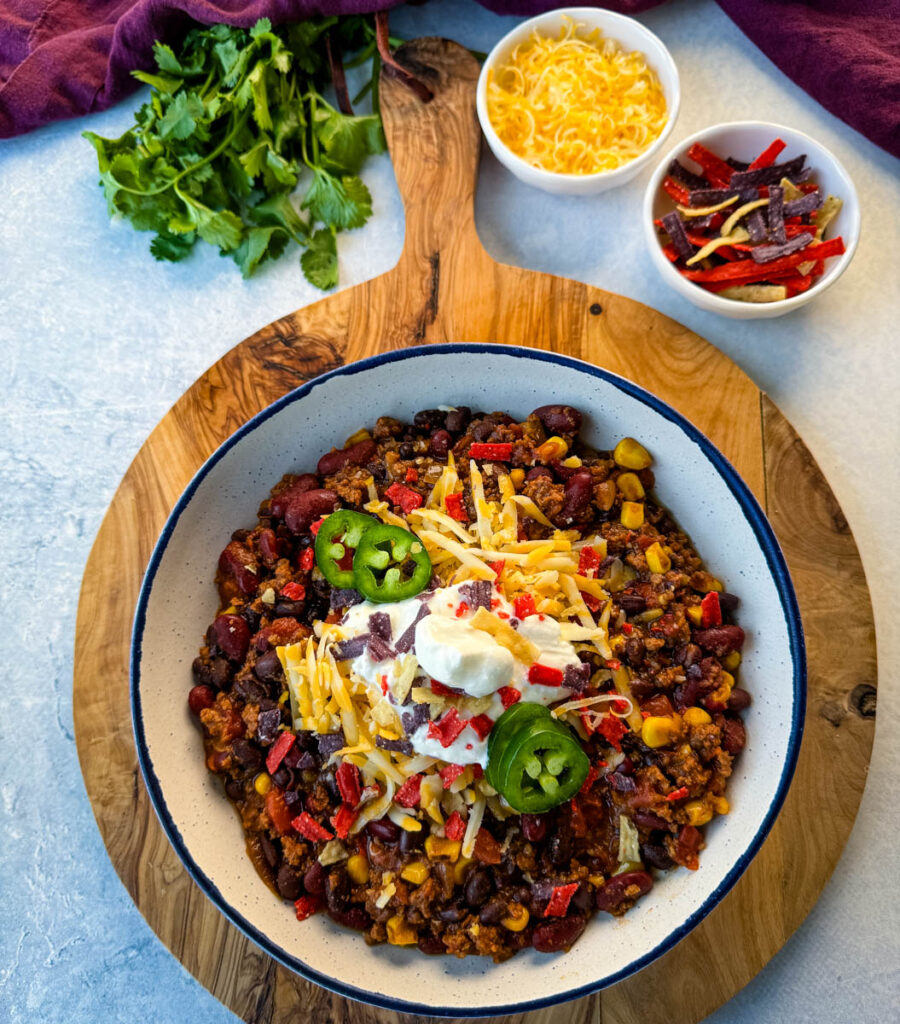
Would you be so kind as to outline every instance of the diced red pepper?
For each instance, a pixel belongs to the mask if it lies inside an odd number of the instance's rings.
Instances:
[[[430,686],[433,693],[440,696],[459,696],[459,691],[445,685],[437,680],[431,679],[430,682]]]
[[[749,164],[748,170],[752,170],[769,167],[773,164],[778,156],[786,146],[786,143],[779,138],[776,138],[758,157]]]
[[[585,794],[590,790],[593,784],[599,776],[599,769],[593,765],[591,765],[584,782],[579,791],[580,794]]]
[[[393,504],[400,507],[403,512],[407,514],[413,510],[420,507],[424,502],[422,495],[401,484],[395,482],[385,490],[385,497]]]
[[[762,264],[747,260],[725,264],[706,270],[683,269],[679,271],[688,279],[700,283],[712,283],[743,284],[769,280],[783,271],[790,271],[798,265],[811,259],[820,260],[843,254],[845,250],[842,237],[838,236],[815,246],[809,246],[785,257]]]
[[[456,764],[448,764],[439,770],[439,774],[441,778],[444,789],[449,789],[452,784],[465,770],[464,766]]]
[[[467,602],[462,601],[457,608],[455,613],[455,617],[460,618],[464,616],[469,610],[469,606]]]
[[[333,834],[313,818],[308,812],[305,811],[291,821],[292,828],[308,840],[316,842],[329,840],[334,838]]]
[[[510,686],[504,686],[497,691],[500,697],[504,709],[508,708],[520,700],[522,695],[520,691],[514,687]]]
[[[342,760],[336,771],[336,782],[343,801],[355,808],[359,804],[361,797],[361,778],[359,768],[349,760]]]
[[[271,776],[277,770],[283,759],[296,741],[296,734],[286,731],[280,734],[268,752],[266,760],[267,771]]]
[[[419,473],[417,469],[413,467],[408,467],[405,477],[405,482],[410,483],[418,481],[419,477]]]
[[[560,886],[553,887],[551,898],[544,913],[545,917],[555,916],[556,917],[564,917],[567,912],[569,904],[579,886],[578,881]]]
[[[695,143],[689,148],[687,156],[701,166],[707,179],[713,187],[722,188],[729,186],[734,169],[726,162],[713,153],[700,143]]]
[[[629,635],[633,632],[634,626],[630,623],[626,622],[622,624],[621,630],[624,634]]]
[[[502,611],[498,611],[496,614],[498,618],[503,619],[501,620],[506,620],[510,619],[510,614],[506,612]]]
[[[722,624],[722,615],[718,592],[711,591],[705,595],[700,604],[701,612],[701,624],[704,629]]]
[[[321,517],[310,525],[310,532],[313,537],[315,537],[324,522],[326,517]]]
[[[587,608],[593,613],[595,613],[599,611],[602,605],[602,601],[594,596],[584,591],[580,591],[581,596]]]
[[[449,516],[455,520],[465,523],[468,523],[468,516],[461,493],[448,494],[445,498],[445,505]]]
[[[510,461],[512,454],[512,442],[480,443],[471,443],[468,454],[470,458],[475,459],[506,461]]]
[[[348,803],[342,803],[335,815],[329,819],[339,839],[347,839],[350,829],[357,815],[356,809]]]
[[[501,863],[503,856],[501,844],[485,828],[481,828],[476,835],[473,854],[474,858],[484,865],[495,865]]]
[[[629,710],[629,705],[627,701],[623,699],[616,699],[611,702],[611,709],[619,714],[624,714]]]
[[[583,728],[589,737],[596,731],[590,712],[586,709],[583,708],[576,711],[581,719]]]
[[[697,870],[699,866],[699,860],[697,854],[703,842],[702,835],[696,827],[691,825],[687,825],[682,828],[675,845],[674,860],[690,870]]]
[[[683,786],[666,795],[665,799],[670,802],[682,799],[688,795],[689,791],[687,787]]]
[[[291,813],[284,800],[283,791],[280,787],[273,785],[266,795],[265,806],[267,815],[276,831],[281,835],[288,835],[291,830]]]
[[[529,593],[524,593],[516,596],[514,600],[514,609],[515,617],[521,620],[529,616],[536,614],[537,610],[533,596]]]
[[[684,186],[668,175],[663,181],[662,186],[664,190],[675,202],[685,206],[689,205],[689,190]]]
[[[492,719],[487,714],[480,714],[469,719],[469,724],[482,741],[486,739],[493,727],[494,723]]]
[[[466,823],[458,811],[453,811],[445,823],[445,837],[452,840],[460,840],[464,837],[466,830]]]
[[[460,717],[456,708],[450,708],[439,720],[430,722],[428,726],[428,737],[439,740],[442,746],[446,748],[454,742],[466,727],[467,722]]]
[[[496,578],[499,578],[503,571],[506,563],[505,560],[498,560],[493,562],[488,563],[489,568],[495,573]]]
[[[621,751],[621,739],[627,733],[628,729],[627,725],[620,719],[608,713],[601,719],[598,730],[603,737],[617,750]]]
[[[541,685],[554,687],[561,686],[564,678],[564,673],[560,669],[538,663],[533,663],[528,670],[528,678],[529,682],[535,685]]]
[[[420,790],[423,777],[421,774],[415,774],[409,778],[397,792],[394,797],[394,801],[404,807],[410,808],[417,805],[420,801],[421,795]]]
[[[600,562],[599,554],[594,547],[587,546],[582,548],[579,557],[578,570],[578,574],[591,578],[595,578]]]
[[[618,659],[607,659],[605,664],[607,668],[611,671],[617,671],[622,668],[621,663]]]
[[[314,550],[311,546],[304,549],[298,559],[298,565],[301,570],[308,571],[312,569],[315,559]]]
[[[299,601],[305,598],[306,594],[306,588],[301,584],[293,581],[286,584],[281,591],[281,595],[291,601]]]
[[[305,920],[317,912],[320,908],[321,904],[319,898],[314,896],[305,895],[297,899],[294,904],[296,917],[299,922]]]

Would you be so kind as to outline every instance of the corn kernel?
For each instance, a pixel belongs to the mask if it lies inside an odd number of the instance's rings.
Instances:
[[[652,462],[652,458],[647,450],[633,438],[627,437],[618,442],[613,453],[613,459],[619,465],[625,468],[635,470],[641,470],[649,467]]]
[[[518,489],[524,484],[525,478],[525,471],[519,467],[511,470],[509,476],[514,487]]]
[[[508,916],[501,919],[502,926],[508,930],[515,932],[521,931],[527,926],[530,916],[528,910],[520,904],[516,903],[511,903],[508,908],[509,912]]]
[[[683,712],[683,720],[686,725],[691,726],[697,726],[710,723],[712,718],[704,709],[697,707],[690,707]]]
[[[622,503],[620,520],[623,526],[633,530],[640,528],[644,521],[644,508],[643,504],[627,501]]]
[[[459,858],[461,847],[461,840],[452,840],[432,835],[429,835],[425,841],[425,850],[429,858],[443,858],[455,863]]]
[[[635,501],[641,499],[645,496],[645,490],[638,477],[634,472],[627,472],[621,474],[616,481],[619,490],[628,501]]]
[[[728,800],[724,796],[721,796],[713,798],[713,807],[716,813],[722,815],[728,814],[730,810],[730,805]]]
[[[723,667],[730,672],[735,671],[739,666],[741,664],[742,656],[740,651],[732,651],[725,656],[722,660]]]
[[[354,883],[360,885],[368,882],[370,874],[369,867],[366,857],[361,854],[355,854],[348,858],[346,867],[348,875]]]
[[[463,884],[467,875],[473,859],[461,855],[454,865],[453,872],[454,884]]]
[[[706,824],[711,820],[713,813],[711,809],[701,800],[690,800],[683,806],[688,816],[689,824],[693,826],[700,826]]]
[[[544,462],[562,459],[568,453],[568,443],[562,438],[558,436],[553,436],[548,439],[535,450],[535,455],[539,461]]]
[[[659,542],[654,542],[645,552],[647,563],[652,573],[664,574],[670,570],[671,566],[671,560]]]
[[[264,796],[268,793],[271,787],[271,778],[267,773],[263,772],[256,776],[254,783],[254,788],[259,795]]]
[[[419,820],[409,815],[404,815],[400,822],[401,827],[404,831],[413,832],[421,831],[422,825]]]
[[[679,731],[678,725],[673,716],[651,716],[643,720],[641,732],[642,740],[648,747],[657,748],[671,744],[677,738]]]
[[[405,866],[400,874],[401,878],[415,885],[421,885],[427,878],[429,873],[428,865],[421,861],[415,861]]]
[[[345,440],[344,448],[349,447],[362,441],[370,439],[372,435],[367,428],[361,428]]]
[[[583,465],[581,457],[576,456],[571,456],[562,461],[562,463],[566,468],[573,469],[579,468]]]
[[[722,582],[714,578],[710,582],[709,589],[720,593],[724,591],[724,587]]]
[[[686,612],[687,616],[693,625],[697,626],[701,626],[702,622],[702,608],[698,605],[687,607]]]
[[[395,915],[386,922],[387,939],[390,944],[397,945],[411,945],[417,943],[417,934],[404,920],[401,915]]]
[[[609,638],[609,645],[612,650],[617,653],[621,652],[625,648],[627,641],[626,637],[622,634],[617,634]]]

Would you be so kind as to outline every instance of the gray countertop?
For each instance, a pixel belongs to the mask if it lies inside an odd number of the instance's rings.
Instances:
[[[146,237],[107,219],[92,149],[78,134],[87,127],[107,136],[123,132],[137,102],[128,101],[111,111],[0,143],[0,381],[4,435],[0,443],[1,525],[7,541],[0,583],[0,642],[6,698],[0,718],[0,906],[0,1008],[12,1023],[145,1020],[160,1024],[211,1024],[235,1019],[169,955],[141,918],[108,862],[80,777],[72,729],[71,672],[76,602],[84,563],[107,504],[136,450],[172,403],[209,364],[262,325],[319,297],[289,255],[245,283],[232,264],[209,250],[178,266],[153,262]],[[766,60],[710,0],[687,0],[658,7],[640,18],[668,44],[682,73],[683,105],[671,144],[715,121],[760,117],[799,127],[835,151],[855,180],[862,203],[862,241],[843,279],[810,306],[781,320],[737,322],[700,312],[662,284],[649,260],[638,225],[647,173],[620,189],[588,200],[551,197],[521,185],[486,154],[477,197],[477,226],[487,250],[498,260],[577,278],[650,304],[683,322],[721,348],[769,392],[806,441],[838,496],[861,551],[874,604],[882,676],[876,741],[860,816],[833,878],[804,925],[759,977],[709,1019],[716,1023],[886,1021],[900,1019],[900,918],[896,885],[900,754],[900,694],[894,666],[900,658],[896,592],[900,558],[894,527],[898,496],[898,227],[900,223],[900,164],[823,110]],[[352,285],[386,269],[399,257],[404,217],[387,156],[371,161],[364,174],[375,199],[375,216],[365,228],[340,238],[341,284]],[[442,34],[485,50],[512,24],[467,2],[437,1],[393,15],[392,27],[399,35]]]

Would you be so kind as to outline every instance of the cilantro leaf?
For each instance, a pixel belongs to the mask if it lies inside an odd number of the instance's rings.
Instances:
[[[250,227],[242,243],[230,254],[239,267],[244,278],[250,277],[261,262],[281,255],[291,237],[280,226]]]
[[[135,79],[153,87],[160,93],[169,95],[174,94],[183,83],[183,78],[179,77],[169,77],[162,75],[157,75],[137,70],[135,70],[130,73]]]
[[[328,290],[335,287],[338,282],[338,270],[336,245],[334,233],[327,229],[321,229],[315,233],[301,257],[301,267],[304,274],[311,284],[323,290]]]
[[[185,258],[191,251],[196,241],[196,236],[192,233],[181,235],[177,235],[164,231],[159,234],[151,241],[150,250],[156,260],[178,262]]]
[[[360,116],[349,116],[328,108],[318,108],[316,114],[315,132],[329,169],[343,174],[357,174],[368,155],[384,152],[386,145],[380,118],[376,115]]]
[[[249,218],[257,224],[268,226],[279,226],[283,228],[293,237],[297,240],[307,239],[309,227],[301,218],[291,202],[289,193],[285,191],[272,195],[268,198],[248,208],[247,213]]]
[[[191,136],[196,130],[198,119],[202,118],[205,110],[203,102],[194,92],[179,92],[172,100],[159,123],[159,134],[162,139],[171,138],[183,140]]]
[[[362,180],[355,176],[346,176],[338,178],[324,170],[315,168],[313,181],[302,204],[304,209],[309,209],[314,219],[333,226],[340,230],[362,226],[371,214],[371,195]]]

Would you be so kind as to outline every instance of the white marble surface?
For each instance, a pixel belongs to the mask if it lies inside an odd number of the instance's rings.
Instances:
[[[147,434],[184,389],[223,352],[263,324],[318,297],[289,256],[246,283],[231,264],[208,251],[179,266],[157,264],[147,255],[147,237],[109,223],[98,191],[93,151],[78,135],[86,127],[116,135],[129,123],[132,100],[115,110],[0,144],[0,338],[2,533],[8,540],[0,582],[0,653],[6,696],[0,716],[0,896],[0,1017],[13,1023],[147,1020],[159,1024],[211,1024],[235,1019],[169,956],[138,914],[107,860],[80,778],[72,731],[71,668],[76,601],[84,561],[114,488]],[[717,120],[763,117],[805,129],[835,151],[853,176],[863,203],[860,251],[843,279],[813,305],[780,321],[738,323],[702,313],[661,285],[645,251],[637,221],[646,174],[619,190],[591,199],[553,198],[522,186],[486,155],[476,204],[479,232],[490,253],[503,261],[578,278],[644,301],[682,321],[721,347],[767,390],[802,434],[837,494],[860,547],[874,602],[882,676],[876,742],[859,819],[834,876],[805,924],[763,973],[710,1019],[717,1024],[772,1022],[886,1022],[900,1019],[897,780],[900,776],[900,687],[893,667],[900,657],[896,594],[900,554],[893,527],[898,493],[897,317],[900,310],[896,247],[900,205],[900,164],[821,109],[764,58],[710,0],[667,3],[641,17],[669,45],[682,72],[683,106],[671,143]],[[391,266],[401,250],[404,218],[387,157],[371,163],[365,174],[376,200],[376,215],[368,226],[341,241],[341,282],[350,286]],[[470,3],[434,0],[425,7],[398,11],[391,24],[404,37],[437,32],[484,50],[511,24]]]

